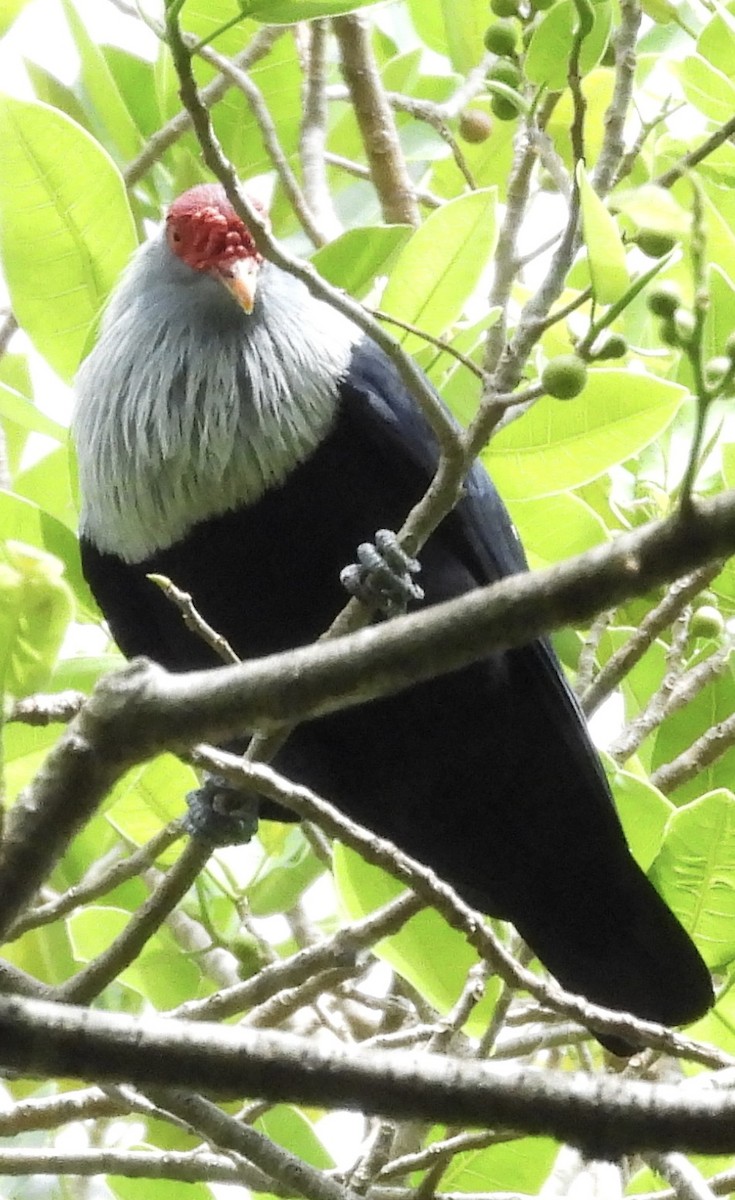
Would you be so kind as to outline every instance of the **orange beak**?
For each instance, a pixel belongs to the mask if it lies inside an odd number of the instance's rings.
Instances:
[[[217,270],[216,275],[234,298],[243,311],[249,315],[254,310],[257,283],[261,262],[250,256],[228,264],[226,268]]]

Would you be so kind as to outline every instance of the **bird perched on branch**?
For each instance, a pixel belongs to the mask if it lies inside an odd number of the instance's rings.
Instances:
[[[107,307],[99,341],[78,374],[75,431],[82,494],[81,541],[85,574],[124,654],[148,656],[174,671],[216,665],[213,651],[193,633],[147,575],[160,573],[191,594],[199,612],[243,658],[287,650],[319,637],[346,601],[339,574],[378,528],[397,529],[427,487],[438,462],[437,442],[390,360],[374,342],[292,276],[264,259],[219,185],[201,185],[175,200],[162,230],[138,251]],[[711,979],[697,950],[629,853],[600,762],[553,650],[541,639],[381,699],[304,723],[289,737],[274,764],[295,780],[316,789],[352,817],[430,866],[480,911],[511,920],[543,963],[565,987],[602,1004],[671,1025],[698,1018],[712,1003]],[[429,605],[525,569],[525,558],[505,507],[479,464],[468,475],[464,496],[420,552],[421,584]],[[405,591],[416,594],[404,570]]]

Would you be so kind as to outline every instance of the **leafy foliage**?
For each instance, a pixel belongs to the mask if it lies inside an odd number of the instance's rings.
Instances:
[[[499,19],[483,0],[400,0],[389,6],[338,0],[187,0],[181,25],[201,46],[195,69],[224,152],[242,178],[264,174],[275,187],[271,211],[275,233],[293,251],[309,256],[325,279],[403,324],[389,327],[425,370],[464,427],[483,417],[482,398],[504,397],[506,421],[481,453],[511,510],[534,567],[552,564],[735,484],[735,213],[732,129],[735,89],[735,17],[729,8],[649,2],[645,31],[632,4],[591,4],[588,34],[580,39],[581,0],[504,5]],[[120,658],[105,640],[79,561],[73,457],[65,441],[66,389],[94,337],[100,309],[146,227],[182,189],[207,177],[191,124],[183,121],[170,49],[159,40],[154,59],[93,40],[73,0],[62,1],[80,65],[72,85],[29,60],[27,95],[0,97],[0,262],[19,336],[6,316],[0,362],[0,680],[8,713],[2,748],[7,802],[31,784],[61,732],[57,711],[33,693],[87,692]],[[610,682],[609,775],[633,852],[692,935],[722,984],[718,1006],[693,1032],[733,1054],[733,897],[735,893],[734,684],[729,649],[735,602],[734,569],[725,564],[648,640],[639,636],[664,593],[633,600],[588,628],[565,631],[557,646],[583,700],[626,646],[641,642],[626,672]],[[172,918],[152,931],[143,951],[104,981],[99,1004],[136,1013],[169,1010],[245,979],[390,903],[401,890],[395,880],[340,844],[330,853],[312,831],[264,822],[251,846],[214,855]],[[477,956],[436,911],[424,910],[375,943],[337,982],[325,971],[323,995],[306,974],[284,992],[242,1005],[248,1021],[360,1041],[390,1039],[469,1052],[515,1053],[530,1062],[603,1068],[598,1045],[540,1021],[494,977],[475,1004],[468,978]],[[54,989],[117,945],[180,847],[156,840],[151,860],[126,871],[121,862],[174,821],[195,778],[190,767],[166,755],[129,773],[71,844],[5,950],[9,964]],[[429,1155],[453,1130],[382,1127],[386,1164],[354,1138],[353,1158],[365,1180],[451,1191],[538,1193],[558,1160],[552,1140],[501,1134]],[[397,146],[420,216],[417,226],[380,220],[386,189],[365,146],[371,137],[342,84],[336,40],[329,25],[322,102],[326,158],[305,163],[303,92],[316,42],[314,22],[358,10],[369,28],[377,75],[394,111]],[[334,1166],[321,1113],[278,1105],[244,1110],[263,1135],[322,1171]],[[141,1128],[127,1117],[114,1127],[120,1156],[104,1195],[180,1195],[180,1182],[125,1177],[125,1153]],[[221,81],[217,55],[238,56],[270,29],[273,37],[247,71],[279,142],[280,164],[252,94]],[[541,393],[545,366],[573,353],[587,365],[582,393],[565,401]],[[208,1174],[192,1157],[169,1170],[203,1198],[233,1168],[223,1155]],[[192,1151],[190,1132],[146,1115],[145,1142],[172,1153]],[[10,1133],[17,1101],[49,1087],[10,1077],[4,1083]],[[514,31],[500,57],[485,50],[497,18]],[[0,16],[0,37],[23,20],[23,0],[12,0]],[[301,221],[284,165],[291,169],[313,222]],[[36,1142],[53,1148],[56,1135],[39,1119]],[[322,170],[333,211],[309,181]],[[52,403],[40,361],[59,379]],[[650,1172],[632,1180],[633,1191],[657,1186]],[[134,11],[127,20],[144,47],[143,25]],[[405,1169],[390,1175],[393,1152],[407,1156]],[[498,927],[506,946],[518,950],[511,931]],[[724,1164],[698,1160],[704,1174]]]

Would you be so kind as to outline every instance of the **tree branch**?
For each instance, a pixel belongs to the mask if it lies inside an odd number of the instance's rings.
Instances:
[[[500,1125],[553,1136],[579,1147],[591,1158],[612,1158],[642,1149],[730,1153],[735,1149],[735,1099],[731,1092],[553,1070],[492,1065],[437,1055],[336,1046],[322,1047],[311,1038],[228,1026],[198,1025],[145,1015],[130,1016],[13,997],[0,997],[0,1060],[6,1066],[37,1076],[91,1074],[106,1080],[130,1080],[149,1087],[150,1098],[221,1146],[228,1145],[283,1182],[282,1158],[276,1168],[265,1157],[277,1149],[269,1143],[253,1152],[250,1135],[258,1136],[197,1097],[175,1097],[161,1088],[198,1088],[223,1099],[253,1094],[274,1101],[313,1103],[395,1116],[483,1126]],[[296,1185],[301,1195],[311,1195],[300,1180]],[[225,1131],[217,1127],[220,1121],[232,1122]],[[316,1172],[322,1189],[327,1179]],[[236,1139],[233,1126],[243,1132]]]
[[[358,13],[334,19],[333,26],[339,44],[343,75],[348,86],[374,183],[380,199],[384,218],[387,224],[403,223],[418,226],[420,219],[412,182],[406,167],[392,110],[385,96],[370,40],[370,27]]]

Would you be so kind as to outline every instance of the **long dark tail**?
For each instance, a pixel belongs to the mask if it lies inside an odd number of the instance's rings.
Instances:
[[[543,963],[567,990],[579,993],[591,1001],[669,1026],[684,1025],[702,1016],[714,1002],[711,975],[691,939],[631,857],[623,878],[618,870],[605,888],[598,882],[571,912],[565,895],[555,904],[554,887],[544,888],[545,903],[515,921],[517,928]],[[598,1040],[616,1054],[631,1054],[632,1047],[619,1039],[602,1036]]]

